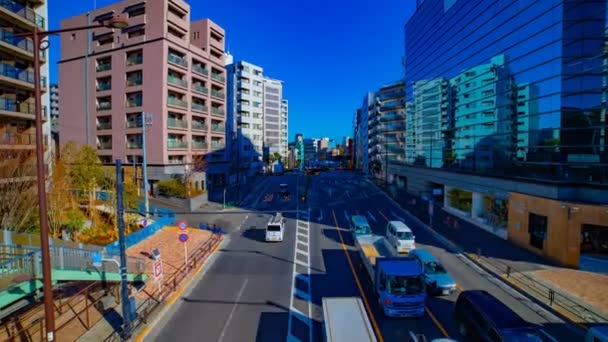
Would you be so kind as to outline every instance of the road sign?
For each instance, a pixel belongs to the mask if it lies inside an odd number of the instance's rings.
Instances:
[[[186,233],[180,233],[178,237],[179,241],[183,243],[187,242],[188,238],[188,234]]]
[[[153,273],[155,280],[159,280],[161,279],[163,275],[163,271],[162,262],[158,261],[159,262],[155,262],[153,266]]]
[[[185,221],[182,221],[178,222],[178,228],[181,230],[185,230],[187,227],[187,222]]]

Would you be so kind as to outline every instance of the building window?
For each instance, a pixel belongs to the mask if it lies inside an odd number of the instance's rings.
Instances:
[[[127,52],[126,55],[126,62],[127,66],[129,66],[138,65],[143,63],[143,53],[142,49],[138,49],[140,50],[135,50]]]
[[[127,33],[128,34],[128,38],[132,38],[141,36],[145,35],[145,24],[138,24],[140,25],[136,25],[128,27],[122,30],[123,33]]]
[[[539,215],[540,214],[529,213],[529,220],[528,225],[529,241],[530,245],[539,249],[543,249],[544,241],[546,240],[547,232],[547,223],[548,221],[547,216]]]
[[[111,101],[111,96],[105,96],[103,97],[98,97],[97,100],[97,109],[100,110],[109,110],[112,108]]]
[[[105,77],[97,78],[96,83],[96,90],[99,91],[104,91],[111,90],[111,76],[109,76]]]
[[[143,94],[140,90],[140,92],[137,92],[127,93],[126,98],[127,103],[127,107],[138,107],[142,106],[143,98]]]
[[[170,26],[169,24],[167,29],[169,34],[182,40],[184,39],[185,35],[186,34],[182,32],[177,29],[171,25]]]
[[[107,57],[98,58],[96,61],[96,71],[101,72],[99,71],[104,71],[111,70],[111,63],[112,61],[111,56],[107,56]]]
[[[145,3],[137,3],[139,4],[132,5],[126,8],[125,8],[123,12],[127,14],[129,18],[140,16],[145,14]]]
[[[103,46],[108,45],[113,43],[113,34],[112,32],[108,32],[100,35],[95,35],[93,38],[94,41],[97,41],[98,45],[99,46]]]
[[[136,71],[128,72],[126,75],[126,85],[129,87],[134,86],[138,86],[142,85],[143,81],[143,75],[142,70],[138,70]]]
[[[170,13],[176,16],[181,19],[184,19],[186,13],[177,7],[169,3],[168,8],[169,13]]]

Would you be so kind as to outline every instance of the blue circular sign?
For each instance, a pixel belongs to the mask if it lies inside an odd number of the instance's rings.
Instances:
[[[178,228],[183,230],[187,228],[187,223],[184,221],[180,221],[178,224]]]
[[[179,234],[179,241],[183,242],[185,243],[188,239],[188,234],[185,234],[181,233],[183,234]]]

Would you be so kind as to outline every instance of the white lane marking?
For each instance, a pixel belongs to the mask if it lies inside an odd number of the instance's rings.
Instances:
[[[310,277],[310,249],[308,241],[310,241],[310,208],[306,211],[298,211],[296,227],[297,227],[297,232],[295,240],[294,257],[292,276],[292,281],[290,303],[290,310],[288,328],[287,341],[294,341],[298,340],[292,333],[292,321],[295,317],[309,326],[309,341],[312,342],[313,338],[312,323],[312,305],[311,301],[312,295],[312,289]],[[294,298],[305,301],[308,308],[308,316],[294,306]],[[298,279],[305,281],[307,287],[307,291],[295,287]],[[296,272],[297,264],[306,268],[306,274]],[[305,257],[305,261],[298,260],[298,254]]]
[[[320,210],[320,214],[318,218],[318,221],[321,222],[323,221],[323,210]]]
[[[225,335],[227,327],[228,327],[232,319],[241,297],[244,291],[248,281],[248,278],[246,278],[243,283],[235,301],[231,311],[224,325],[219,338],[218,342],[222,341]]]
[[[371,212],[367,211],[367,213],[370,218],[371,219],[375,222],[377,222],[377,220]]]
[[[348,212],[345,210],[344,209],[344,213],[347,223],[348,223],[350,219],[349,218]]]

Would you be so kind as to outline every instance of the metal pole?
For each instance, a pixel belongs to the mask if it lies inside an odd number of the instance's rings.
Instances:
[[[223,209],[227,208],[226,207],[226,189],[224,186],[223,195]]]
[[[118,232],[120,255],[121,296],[123,323],[123,337],[129,337],[131,325],[130,319],[131,321],[129,306],[130,308],[127,278],[127,261],[126,252],[125,231],[123,195],[122,163],[120,159],[116,159],[116,211],[118,226]]]
[[[42,123],[43,119],[42,113],[41,98],[40,51],[41,40],[43,36],[39,34],[38,28],[36,26],[33,31],[34,75],[35,97],[35,109],[36,117],[35,121],[36,131],[36,158],[38,203],[41,245],[44,302],[45,314],[45,325],[47,337],[47,341],[54,341],[55,322],[54,321],[54,308],[52,295],[53,291],[50,254],[48,218],[47,212],[46,191],[45,166]]]
[[[85,130],[86,144],[91,146],[90,135],[90,129],[91,131],[90,122],[89,94],[89,56],[91,53],[91,34],[90,29],[87,29],[86,34],[86,52],[84,60],[85,64],[84,79],[84,93],[85,115]],[[91,26],[91,15],[89,11],[86,15],[87,22],[87,26]]]
[[[146,131],[147,127],[146,120],[148,113],[142,113],[142,136],[143,160],[142,169],[144,188],[144,202],[145,218],[149,217],[149,189],[147,169],[147,154]]]

